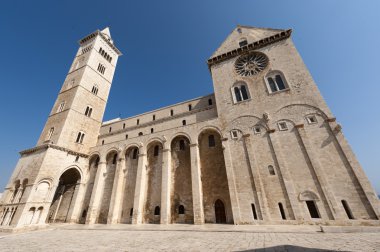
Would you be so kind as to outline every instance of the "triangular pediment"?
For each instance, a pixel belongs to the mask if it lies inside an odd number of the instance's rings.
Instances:
[[[239,48],[239,41],[246,39],[249,44],[260,40],[277,34],[286,31],[281,29],[260,28],[247,26],[238,25],[228,36],[216,51],[212,55],[210,58],[213,58],[219,55],[226,53],[235,49]]]

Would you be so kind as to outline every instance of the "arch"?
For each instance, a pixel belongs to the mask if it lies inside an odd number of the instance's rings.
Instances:
[[[170,139],[169,140],[170,143],[172,143],[175,138],[179,136],[181,136],[188,139],[190,143],[194,143],[193,142],[190,135],[187,133],[182,131],[180,132],[175,133],[177,134],[172,135]]]
[[[43,202],[47,199],[49,192],[51,188],[51,181],[44,179],[37,183],[37,187],[36,185],[35,190],[33,197],[33,201],[38,202]]]
[[[142,144],[135,143],[131,143],[123,147],[123,151],[122,149],[121,154],[123,156],[127,155],[127,152],[130,151],[131,147],[132,149],[135,148],[140,149],[141,145]]]
[[[233,100],[234,104],[245,101],[250,99],[251,97],[249,89],[247,83],[243,81],[238,81],[234,83],[231,88],[231,93]]]
[[[202,134],[209,131],[213,131],[217,133],[220,136],[218,137],[224,138],[222,131],[217,127],[212,125],[207,125],[209,126],[205,126],[200,129],[198,136],[198,140],[199,142],[199,138],[201,135]]]
[[[214,204],[215,214],[215,223],[219,224],[223,224],[226,223],[226,215],[225,206],[223,202],[219,199],[217,199]]]
[[[319,112],[319,114],[317,113],[319,115],[323,117],[323,119],[328,119],[329,117],[323,110],[319,108],[309,104],[299,101],[294,102],[293,100],[293,102],[289,102],[282,106],[278,108],[277,109],[274,114],[274,115],[279,114],[281,110],[286,109],[291,107],[295,107],[299,106],[304,107],[308,107],[315,110],[315,111]]]
[[[78,186],[82,178],[81,171],[76,167],[70,167],[63,172],[59,178],[59,182],[52,202],[50,208],[48,218],[48,222],[67,222],[71,216],[77,194]]]
[[[302,201],[312,200],[319,201],[319,196],[317,194],[310,190],[306,190],[306,191],[300,193],[299,196],[299,200]]]
[[[154,137],[152,138],[151,138],[147,140],[145,145],[147,146],[147,149],[153,144],[156,142],[162,144],[160,145],[164,145],[164,140],[158,137]]]
[[[271,70],[264,76],[264,80],[266,84],[268,92],[269,93],[273,93],[289,89],[289,86],[285,77],[285,76],[282,71],[276,70]]]
[[[99,151],[93,151],[95,152],[91,152],[88,157],[89,161],[90,160],[95,156],[101,157],[101,155]]]
[[[172,178],[171,182],[172,184],[172,190],[170,199],[171,201],[171,215],[173,223],[187,223],[191,224],[194,223],[193,202],[192,188],[191,165],[190,145],[190,141],[188,137],[184,135],[178,135],[170,141],[171,156],[171,170]],[[186,207],[186,213],[184,210]],[[182,212],[183,207],[183,213]]]
[[[214,128],[209,128],[204,130],[198,135],[198,140],[201,175],[202,178],[208,178],[201,180],[203,195],[203,199],[205,222],[211,223],[215,223],[215,199],[224,200],[224,204],[226,216],[226,222],[231,223],[233,222],[232,210],[226,169],[221,134]],[[209,136],[214,135],[215,146],[209,147]]]

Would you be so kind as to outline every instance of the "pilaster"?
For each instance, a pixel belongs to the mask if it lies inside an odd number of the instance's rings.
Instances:
[[[133,215],[132,220],[132,224],[142,224],[143,220],[144,203],[146,195],[146,174],[147,156],[145,152],[145,148],[141,147],[139,157],[137,170],[136,181],[135,193],[134,200]]]
[[[123,199],[123,195],[125,167],[125,157],[123,157],[118,160],[118,162],[113,187],[113,189],[110,204],[110,209],[108,219],[108,223],[115,224],[120,222],[121,214],[121,208]]]
[[[171,158],[171,154],[170,149],[166,148],[167,149],[163,149],[163,157],[162,172],[162,176],[161,207],[161,221],[160,219],[161,224],[169,224],[171,221],[171,206],[170,208],[171,202],[171,161],[170,163]]]
[[[204,215],[203,198],[203,194],[201,178],[200,161],[199,148],[197,143],[193,143],[195,144],[190,144],[191,167],[192,189],[193,202],[194,220],[194,224],[204,224]]]

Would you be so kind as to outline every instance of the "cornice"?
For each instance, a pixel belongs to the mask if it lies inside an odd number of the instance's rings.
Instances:
[[[62,151],[66,152],[69,154],[86,158],[90,157],[89,156],[89,155],[71,150],[67,148],[62,147],[54,144],[47,143],[42,145],[41,145],[28,149],[19,152],[20,154],[21,155],[31,154],[32,153],[37,152],[37,151],[46,149],[51,148]]]
[[[119,55],[117,56],[121,56],[122,54],[116,47],[116,46],[111,43],[106,36],[103,35],[100,30],[96,30],[96,31],[87,36],[79,41],[78,43],[81,45],[89,40],[94,38],[98,35],[102,37],[103,39],[107,44],[109,46]]]
[[[207,63],[210,70],[211,66],[224,61],[232,58],[246,53],[269,45],[282,40],[290,37],[292,31],[293,30],[289,29],[287,30],[273,35],[247,45],[222,54],[214,57],[207,60]]]

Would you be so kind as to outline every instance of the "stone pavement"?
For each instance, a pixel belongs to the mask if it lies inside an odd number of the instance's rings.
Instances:
[[[380,251],[380,233],[322,233],[319,226],[244,226],[222,225],[206,225],[202,226],[190,225],[142,225],[138,226],[130,225],[96,225],[92,226],[76,225],[53,225],[44,230],[12,234],[0,233],[0,251],[120,251],[327,251]]]

